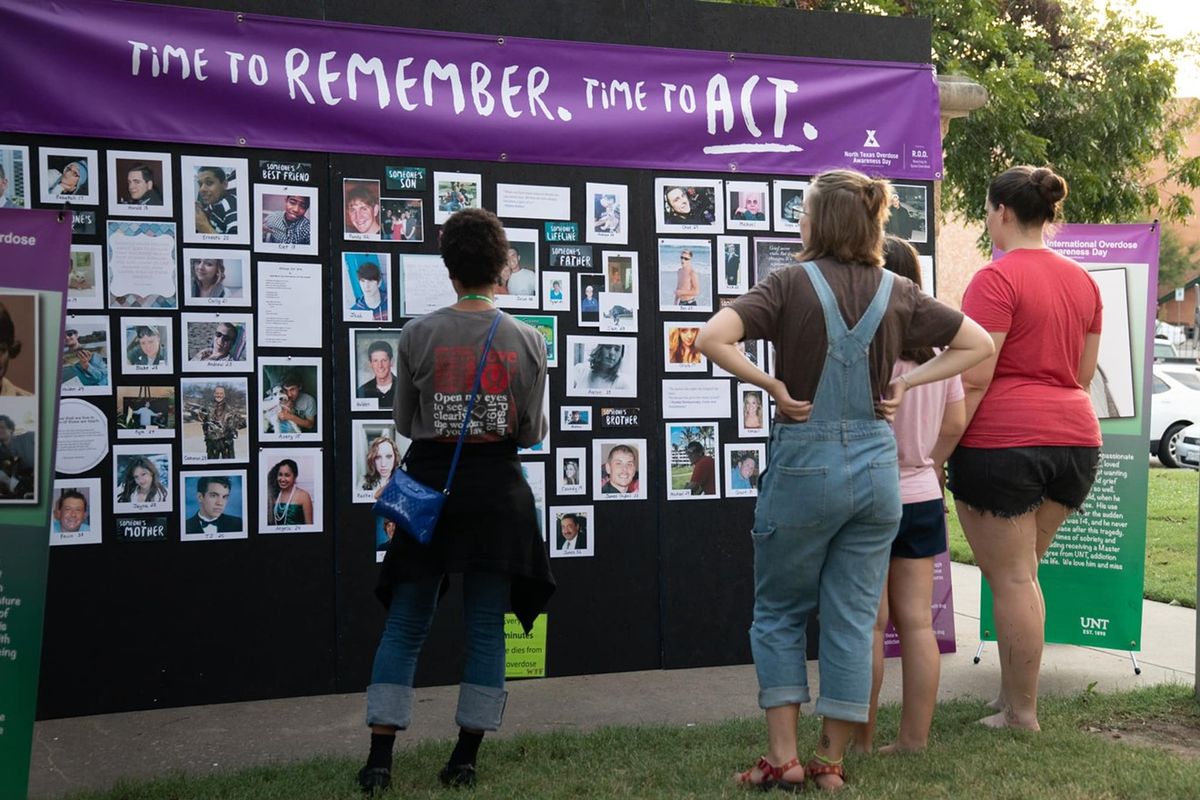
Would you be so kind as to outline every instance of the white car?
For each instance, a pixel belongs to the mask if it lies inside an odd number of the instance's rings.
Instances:
[[[1200,373],[1192,363],[1155,363],[1153,367],[1150,436],[1150,452],[1158,457],[1164,467],[1173,468],[1179,466],[1176,456],[1180,435],[1185,428],[1200,420]]]
[[[1184,429],[1180,434],[1176,448],[1176,460],[1182,466],[1189,467],[1195,469],[1200,469],[1200,424],[1194,424]]]

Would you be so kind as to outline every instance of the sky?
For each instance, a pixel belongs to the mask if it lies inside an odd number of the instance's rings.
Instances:
[[[1174,37],[1179,37],[1200,32],[1200,10],[1194,0],[1138,0],[1134,2],[1122,2],[1118,0],[1110,0],[1109,5],[1129,10],[1133,9],[1146,16],[1154,17],[1165,32]],[[1177,71],[1175,95],[1181,97],[1200,97],[1200,65],[1194,57],[1176,62]]]

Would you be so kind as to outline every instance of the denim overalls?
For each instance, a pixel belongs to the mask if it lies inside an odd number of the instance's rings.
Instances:
[[[820,693],[815,713],[837,719],[861,722],[867,719],[871,683],[873,628],[893,541],[901,515],[896,444],[890,425],[875,418],[867,351],[892,295],[893,275],[885,270],[875,297],[853,330],[848,330],[831,289],[813,262],[802,264],[821,300],[829,346],[808,422],[772,425],[767,469],[763,477],[754,518],[755,608],[750,640],[760,688],[759,703],[763,709],[810,701],[806,663],[806,619],[820,603]]]

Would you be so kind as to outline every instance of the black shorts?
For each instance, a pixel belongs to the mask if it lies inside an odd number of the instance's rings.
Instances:
[[[891,550],[891,558],[919,559],[933,557],[948,549],[946,528],[944,500],[940,499],[903,504],[898,533]]]
[[[1099,447],[1041,446],[989,449],[958,446],[949,459],[948,485],[956,499],[977,510],[991,513],[998,517],[1015,517],[1034,511],[1047,499],[1077,511],[1087,498],[1098,469]]]

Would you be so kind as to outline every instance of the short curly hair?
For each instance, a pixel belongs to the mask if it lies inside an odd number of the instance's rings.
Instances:
[[[442,258],[452,278],[458,281],[465,288],[474,288],[492,285],[497,283],[507,262],[509,243],[502,224],[496,215],[484,209],[464,209],[452,214],[442,227],[440,246]]]

